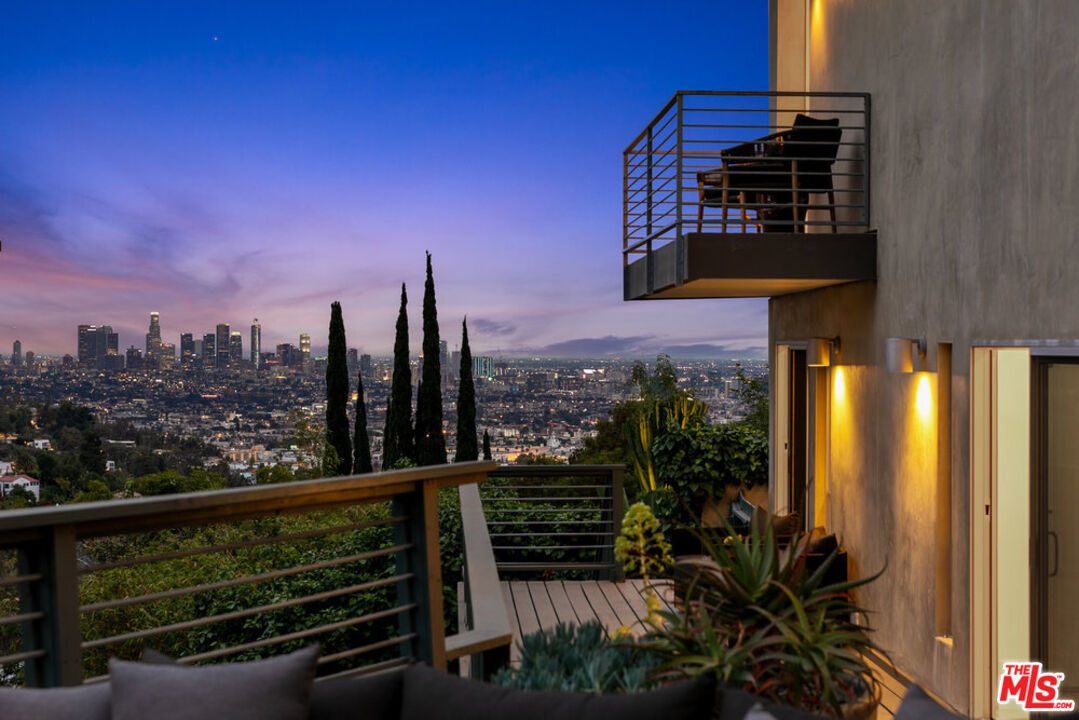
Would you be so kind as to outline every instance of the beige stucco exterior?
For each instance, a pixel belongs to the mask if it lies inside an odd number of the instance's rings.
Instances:
[[[772,89],[872,93],[872,225],[877,231],[878,280],[774,297],[768,306],[773,368],[777,343],[820,337],[841,339],[837,366],[809,372],[825,373],[828,401],[825,475],[820,484],[827,521],[849,551],[853,574],[862,575],[887,567],[884,577],[861,593],[880,642],[898,665],[961,711],[971,711],[971,421],[970,371],[972,347],[1000,342],[1079,339],[1079,25],[1079,1],[1055,0],[1019,3],[971,0],[771,0]],[[929,392],[933,408],[938,403],[937,344],[951,344],[950,442],[941,442],[938,417],[919,411],[919,393]],[[950,486],[950,593],[938,599],[938,471]],[[886,338],[925,336],[929,350],[911,374],[889,373],[885,367]],[[946,614],[937,609],[942,600],[951,603]],[[941,464],[938,452],[947,452],[950,462]]]

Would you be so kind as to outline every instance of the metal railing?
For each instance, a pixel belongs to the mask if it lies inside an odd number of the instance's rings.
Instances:
[[[829,232],[865,229],[870,226],[870,97],[868,93],[678,91],[624,151],[623,214],[623,263],[629,265],[633,255],[645,254],[689,232]],[[820,121],[839,121],[825,128],[800,124],[801,134],[793,131],[799,114]],[[839,130],[838,148],[830,131]],[[826,157],[835,150],[834,163]]]
[[[145,645],[161,643],[179,654],[181,663],[286,651],[315,639],[321,642],[320,676],[357,674],[419,658],[444,669],[446,660],[505,647],[510,642],[492,607],[486,611],[491,623],[446,638],[443,618],[438,515],[438,489],[459,486],[468,497],[496,466],[489,462],[475,462],[302,482],[50,508],[4,511],[0,519],[0,666],[6,685],[21,673],[27,686],[72,685],[106,678],[104,660],[109,654],[135,658]],[[499,592],[493,564],[489,540],[470,523],[465,535],[469,592],[479,596]]]
[[[558,571],[596,574],[605,579],[617,578],[621,573],[613,553],[614,539],[620,531],[624,509],[623,481],[624,467],[620,465],[514,465],[499,467],[490,473],[480,492],[497,568],[502,573],[527,573],[542,575]]]

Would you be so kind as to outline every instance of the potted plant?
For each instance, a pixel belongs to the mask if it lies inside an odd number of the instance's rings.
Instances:
[[[878,575],[849,582],[823,584],[834,555],[812,571],[806,568],[806,539],[780,547],[770,526],[755,526],[746,538],[706,528],[698,533],[705,555],[683,559],[671,570],[683,601],[678,612],[663,612],[642,644],[661,659],[660,674],[675,677],[715,671],[720,681],[784,705],[852,720],[871,716],[879,697],[879,687],[862,656],[867,649],[876,649],[865,628],[852,619],[863,614],[848,592],[875,579]]]

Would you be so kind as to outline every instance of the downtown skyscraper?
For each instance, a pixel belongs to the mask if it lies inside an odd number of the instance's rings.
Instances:
[[[257,318],[254,319],[250,329],[250,356],[252,368],[258,371],[261,367],[261,326]]]

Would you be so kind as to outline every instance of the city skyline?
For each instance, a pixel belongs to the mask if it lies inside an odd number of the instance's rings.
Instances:
[[[621,151],[676,87],[767,87],[765,6],[721,7],[701,2],[654,19],[654,44],[638,42],[644,4],[508,8],[492,3],[453,9],[434,4],[401,17],[386,8],[314,7],[296,17],[281,6],[261,9],[257,19],[245,10],[201,4],[13,7],[0,34],[0,83],[7,108],[0,125],[7,141],[0,149],[0,265],[5,287],[0,348],[17,339],[40,354],[72,352],[72,327],[81,322],[111,322],[126,346],[143,344],[145,308],[161,310],[168,342],[226,320],[245,330],[253,317],[261,318],[266,349],[310,331],[316,348],[322,344],[331,300],[343,302],[349,343],[385,355],[392,347],[397,291],[402,280],[420,293],[424,250],[432,250],[443,334],[452,343],[466,313],[474,344],[495,350],[571,355],[652,354],[667,348],[698,347],[697,354],[765,346],[767,312],[764,300],[699,301],[672,307],[622,303],[619,213]],[[714,68],[712,26],[737,23],[723,68]]]

